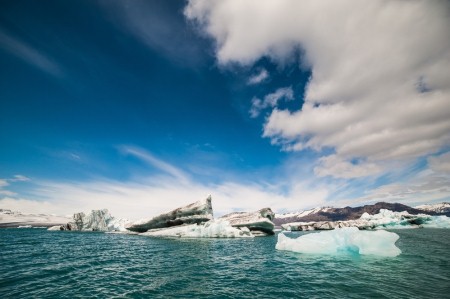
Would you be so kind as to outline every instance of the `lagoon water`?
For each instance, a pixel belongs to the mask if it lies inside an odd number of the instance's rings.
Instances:
[[[416,229],[395,231],[400,237],[396,244],[403,252],[395,258],[354,255],[329,256],[325,255],[309,255],[275,250],[276,237],[266,237],[250,239],[160,239],[131,235],[50,231],[42,229],[0,229],[0,298],[450,298],[450,230],[440,229]]]

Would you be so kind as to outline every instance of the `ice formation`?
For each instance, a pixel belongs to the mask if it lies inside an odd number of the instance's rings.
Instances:
[[[199,224],[183,225],[166,228],[149,230],[149,231],[139,234],[145,236],[159,237],[192,238],[238,238],[253,237],[253,235],[247,227],[237,228],[231,226],[229,222],[225,220],[218,219],[214,220],[211,220],[203,224]]]
[[[272,221],[275,215],[270,208],[264,208],[260,210],[255,212],[236,212],[225,215],[218,219],[227,220],[233,227],[240,228],[246,227],[256,235],[273,235],[274,225]]]
[[[404,228],[425,227],[429,227],[450,228],[450,218],[446,216],[432,216],[424,214],[412,215],[407,212],[394,212],[387,210],[381,209],[379,214],[371,215],[365,213],[361,216],[360,220],[367,222],[366,227],[369,228]]]
[[[130,222],[125,219],[119,219],[111,216],[107,209],[101,210],[93,210],[87,215],[82,212],[73,214],[73,221],[61,226],[54,226],[49,228],[49,230],[62,230],[85,231],[102,231],[106,232],[111,231],[125,231],[125,225]]]
[[[206,222],[212,219],[213,215],[211,201],[211,194],[206,199],[198,201],[183,207],[178,208],[172,211],[159,215],[149,219],[140,220],[133,223],[126,227],[128,230],[138,232],[145,232],[151,229],[163,228],[187,224],[198,224]]]
[[[303,235],[295,239],[287,236],[283,233],[278,234],[278,241],[276,245],[276,249],[310,254],[326,254],[330,255],[347,253],[365,255],[372,255],[392,257],[399,255],[401,251],[394,243],[400,238],[397,234],[383,230],[371,231],[361,231],[354,226],[349,228],[341,228],[330,231],[326,231],[322,232]]]
[[[268,235],[273,235],[274,224],[273,223],[274,214],[270,208],[265,208],[255,212],[237,212],[226,215],[218,219],[214,220],[211,202],[211,194],[205,199],[157,216],[150,219],[135,222],[127,226],[127,230],[140,233],[147,236],[182,237],[192,238],[197,237],[210,237],[214,238],[231,237],[248,237]]]
[[[378,214],[372,215],[365,213],[358,220],[336,221],[299,222],[283,224],[282,228],[289,231],[299,231],[322,230],[329,230],[337,228],[350,227],[356,227],[360,229],[370,229],[389,228],[393,229],[404,228],[430,227],[441,228],[450,228],[450,218],[446,216],[432,216],[424,214],[412,215],[405,211],[403,212],[393,212],[382,208]]]

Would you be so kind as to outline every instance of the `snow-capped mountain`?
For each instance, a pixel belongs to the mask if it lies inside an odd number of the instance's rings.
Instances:
[[[401,212],[405,211],[410,214],[415,215],[423,213],[431,215],[445,215],[450,216],[450,211],[443,209],[431,210],[420,209],[397,203],[392,203],[380,202],[375,204],[356,207],[332,208],[334,207],[320,207],[308,210],[296,212],[297,213],[276,214],[274,221],[275,225],[279,226],[286,223],[297,222],[320,221],[336,221],[355,220],[360,218],[365,213],[372,215],[379,213],[381,209],[389,210],[395,212]]]
[[[416,206],[415,209],[417,209],[428,212],[445,213],[450,213],[450,202],[441,202],[443,203],[433,204],[428,204]]]
[[[15,227],[29,225],[34,226],[45,227],[67,223],[72,218],[69,216],[59,216],[51,214],[29,214],[23,213],[19,211],[14,211],[7,209],[0,209],[0,227]]]

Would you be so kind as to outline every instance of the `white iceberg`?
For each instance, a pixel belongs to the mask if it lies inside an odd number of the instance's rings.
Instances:
[[[372,229],[384,229],[429,228],[450,228],[450,217],[444,216],[433,216],[425,214],[411,215],[407,211],[399,212],[395,212],[385,209],[380,209],[379,214],[372,215],[365,213],[358,219],[354,220],[336,221],[323,221],[301,222],[295,222],[283,224],[281,225],[284,230],[291,231],[333,230],[337,228],[352,227],[356,227],[363,230]]]
[[[175,226],[167,228],[155,229],[139,234],[143,236],[161,237],[184,238],[240,238],[253,237],[253,235],[248,228],[244,227],[240,228],[236,228],[230,225],[229,221],[217,219],[215,220],[211,220],[203,224],[196,224]]]
[[[318,233],[312,233],[301,236],[295,239],[289,237],[282,233],[278,234],[278,241],[276,245],[276,249],[310,254],[325,254],[332,255],[345,253],[365,255],[372,255],[394,257],[399,255],[401,251],[394,243],[400,238],[397,234],[383,230],[373,231],[361,231],[355,227],[340,228],[330,231],[325,231]]]
[[[389,210],[381,209],[379,213],[374,215],[370,215],[366,213],[363,214],[360,219],[367,222],[366,227],[381,228],[415,228],[419,227],[430,228],[450,228],[450,218],[446,216],[432,216],[424,214],[412,215],[405,211],[401,212],[394,212]]]
[[[85,231],[102,231],[106,232],[119,231],[126,231],[125,227],[130,221],[126,219],[116,218],[109,213],[107,209],[101,210],[93,210],[87,215],[82,212],[73,214],[73,221],[61,226],[52,226],[47,230],[62,230]]]

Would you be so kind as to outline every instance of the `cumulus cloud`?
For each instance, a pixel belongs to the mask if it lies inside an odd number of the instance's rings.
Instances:
[[[450,24],[450,3],[446,1],[360,1],[356,0],[336,1],[306,1],[284,0],[224,1],[190,0],[185,10],[186,17],[195,21],[202,29],[216,41],[216,54],[219,65],[234,62],[249,66],[262,57],[269,57],[274,61],[284,61],[302,48],[301,63],[310,67],[312,75],[306,89],[304,103],[301,109],[296,111],[274,109],[264,124],[264,136],[291,150],[332,148],[339,160],[363,159],[371,165],[396,160],[407,160],[431,154],[450,144],[450,40],[447,35]],[[363,176],[365,171],[355,171]],[[377,168],[371,167],[370,174]],[[329,170],[330,175],[337,174]]]
[[[254,118],[258,116],[263,109],[270,107],[276,107],[280,100],[284,99],[290,101],[294,99],[294,94],[291,86],[277,89],[275,92],[266,95],[263,100],[255,97],[252,100],[252,106],[249,112],[251,117]]]
[[[247,84],[249,85],[253,85],[258,84],[262,82],[268,78],[269,76],[269,74],[267,70],[265,69],[261,69],[259,73],[252,75],[248,80]]]

